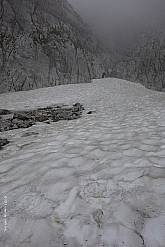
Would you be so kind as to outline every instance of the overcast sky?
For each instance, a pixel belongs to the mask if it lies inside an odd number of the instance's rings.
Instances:
[[[99,24],[100,23],[104,25],[112,25],[112,23],[117,25],[120,24],[128,24],[131,22],[141,25],[148,23],[150,23],[154,20],[165,15],[164,13],[165,9],[165,0],[68,0],[72,5],[80,14],[84,19],[91,22],[91,23],[95,23]]]
[[[81,16],[85,21],[85,22],[89,24],[93,30],[96,36],[102,40],[106,44],[110,45],[112,49],[122,49],[125,45],[128,46],[135,40],[138,34],[145,31],[151,27],[155,26],[155,23],[158,23],[158,19],[165,19],[165,0],[67,0]]]

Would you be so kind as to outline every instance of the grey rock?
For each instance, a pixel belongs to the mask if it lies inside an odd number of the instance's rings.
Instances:
[[[0,138],[0,150],[2,150],[3,146],[7,145],[9,142],[6,138]]]
[[[74,106],[73,110],[76,112],[77,111],[82,111],[84,109],[82,105],[79,103],[77,103],[72,106]]]
[[[30,118],[30,115],[26,113],[20,113],[22,112],[18,113],[14,113],[13,119],[14,117],[14,119],[27,120]]]
[[[6,115],[11,113],[9,110],[5,109],[0,109],[0,115]]]
[[[93,214],[93,218],[96,223],[97,223],[98,227],[102,227],[102,225],[103,211],[100,209],[98,209],[94,211]]]
[[[101,47],[91,33],[87,26],[66,0],[49,0],[45,1],[41,0],[37,1],[33,0],[2,0],[0,7],[1,19],[0,42],[0,93],[12,91],[28,90],[42,87],[53,86],[62,84],[90,82],[92,78],[99,78],[102,72],[103,68],[102,62],[100,56],[103,52]]]
[[[92,114],[94,112],[92,111],[88,111],[87,114]]]
[[[12,118],[5,119],[1,118],[0,121],[0,132],[21,128],[28,128],[35,124],[37,122],[43,122],[49,124],[53,121],[54,122],[62,120],[72,120],[81,117],[83,109],[84,109],[82,105],[79,103],[75,103],[72,107],[64,106],[66,107],[62,106],[56,107],[58,106],[52,107],[40,108],[35,110],[23,111],[18,112],[20,111],[13,112]]]
[[[4,120],[6,119],[0,119],[0,129],[3,129],[5,127],[10,127],[11,121],[10,119]]]
[[[14,123],[12,129],[18,129],[19,127],[15,124]]]

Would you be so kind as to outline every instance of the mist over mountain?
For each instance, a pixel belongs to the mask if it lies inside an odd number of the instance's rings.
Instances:
[[[73,6],[80,14],[82,17],[92,28],[100,37],[104,34],[104,39],[108,37],[112,43],[113,38],[121,37],[122,34],[124,34],[124,38],[117,41],[125,43],[125,40],[130,38],[134,35],[143,31],[150,28],[156,27],[158,23],[164,23],[165,21],[164,13],[165,9],[165,2],[162,0],[101,0],[68,0]]]
[[[28,90],[48,86],[53,86],[61,84],[90,82],[94,78],[100,78],[103,72],[108,76],[116,77],[133,81],[139,82],[152,89],[165,91],[165,19],[164,15],[165,9],[165,0],[69,0],[69,4],[66,0],[2,0],[0,6],[0,93],[11,91]]]
[[[120,25],[125,26],[125,24],[132,24],[130,21],[132,21],[138,25],[147,25],[145,24],[151,25],[151,22],[155,22],[155,19],[159,19],[164,18],[164,12],[165,2],[162,0],[101,0],[82,0],[84,1],[78,0],[69,0],[69,1],[75,9],[75,10],[79,12],[83,18],[89,21],[94,24],[105,24],[110,26],[119,24]]]
[[[165,14],[165,0],[85,0],[68,0],[80,14],[84,20],[88,23],[95,34],[104,44],[111,55],[113,62],[109,65],[113,71],[112,76],[142,83],[144,85],[149,88],[156,90],[165,91]]]

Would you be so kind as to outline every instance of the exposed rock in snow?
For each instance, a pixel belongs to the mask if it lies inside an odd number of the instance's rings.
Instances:
[[[10,143],[9,142],[6,138],[0,138],[0,149],[1,151],[2,147]]]
[[[44,122],[48,124],[50,124],[51,121],[56,122],[60,120],[71,120],[79,118],[82,114],[83,109],[84,110],[83,106],[79,103],[77,103],[70,107],[68,106],[49,106],[45,108],[33,109],[34,110],[24,111],[10,111],[2,109],[1,112],[6,113],[5,115],[3,115],[1,115],[0,122],[0,132],[21,128],[28,128],[35,124],[37,122]],[[8,111],[11,114],[7,115]]]

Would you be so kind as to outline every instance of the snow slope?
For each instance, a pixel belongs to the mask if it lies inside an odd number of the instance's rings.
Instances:
[[[28,129],[14,130],[2,133],[2,137],[7,137],[11,143],[1,151],[2,156],[0,160],[1,209],[0,226],[0,246],[11,247],[59,247],[63,246],[76,247],[104,247],[165,247],[165,106],[165,94],[149,90],[138,84],[116,79],[104,79],[102,80],[94,80],[91,84],[64,85],[52,88],[37,89],[33,91],[2,94],[0,100],[0,108],[17,109],[26,109],[60,103],[71,104],[78,102],[82,103],[86,110],[81,118],[73,121],[62,121],[50,124],[39,123]],[[7,195],[7,230],[4,234],[4,210],[3,199]],[[36,132],[39,134],[26,137],[21,136],[28,132]],[[90,110],[94,111],[92,115],[85,114]]]

